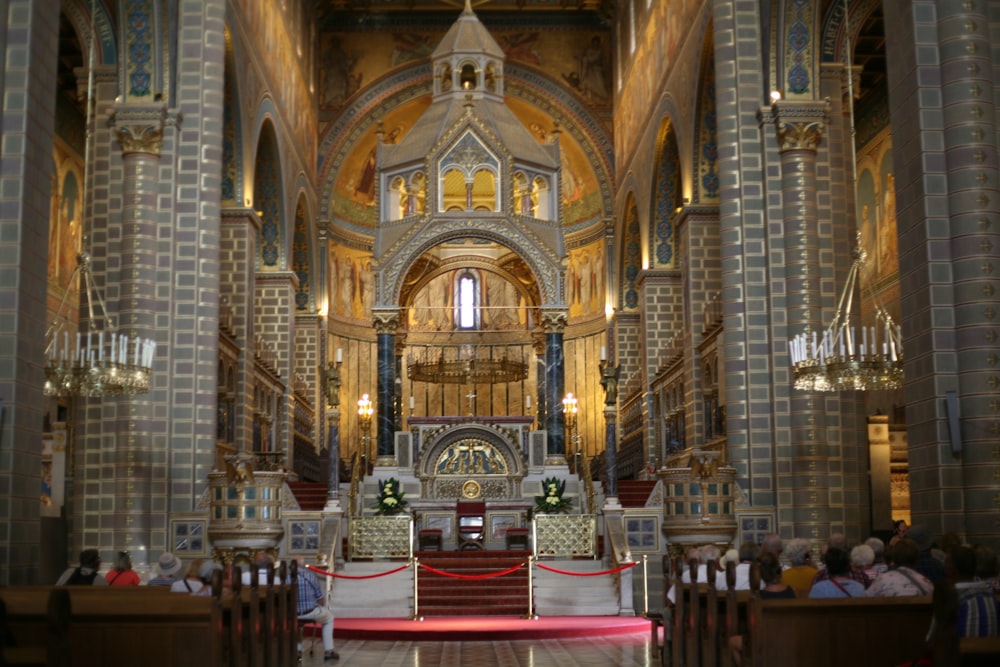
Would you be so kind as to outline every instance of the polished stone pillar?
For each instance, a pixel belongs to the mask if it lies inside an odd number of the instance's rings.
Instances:
[[[327,410],[328,424],[328,484],[327,499],[325,511],[334,511],[339,509],[340,447],[340,411],[338,407],[332,407]]]
[[[395,388],[396,354],[396,333],[399,321],[399,311],[395,309],[377,309],[374,313],[374,323],[377,339],[377,383],[376,408],[376,435],[377,452],[376,465],[395,465],[394,439],[396,419]]]
[[[565,384],[564,372],[565,368],[563,341],[563,334],[568,318],[567,310],[553,310],[542,312],[542,323],[545,334],[545,372],[547,413],[545,423],[547,434],[547,451],[546,464],[551,465],[565,463],[565,420],[562,411],[554,406],[561,405]]]

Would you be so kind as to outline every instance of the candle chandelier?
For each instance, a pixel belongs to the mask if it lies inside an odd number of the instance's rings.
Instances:
[[[89,236],[85,233],[83,237],[84,249],[77,255],[77,265],[67,285],[80,284],[82,297],[86,299],[87,323],[85,331],[70,331],[73,320],[63,315],[71,288],[64,293],[54,320],[46,332],[45,395],[59,397],[131,396],[148,392],[149,382],[156,345],[153,340],[117,331],[114,320],[108,313],[103,293],[98,288],[91,271],[91,257],[86,248]],[[85,118],[86,130],[84,152],[84,168],[82,212],[87,217],[90,179],[96,29],[94,29],[95,8],[92,2],[89,53],[89,66]]]
[[[852,324],[853,298],[864,270],[867,254],[862,245],[859,232],[852,263],[832,321],[820,337],[809,327],[788,342],[794,377],[794,387],[801,390],[830,392],[852,390],[858,391],[899,389],[903,384],[903,353],[901,329],[881,304],[872,288],[868,286],[869,299],[875,314],[873,326]],[[850,127],[851,171],[855,203],[857,199],[857,161],[855,151],[856,130],[855,125],[851,32],[848,1],[844,0],[845,42],[845,56]]]
[[[809,391],[882,390],[901,388],[903,382],[903,357],[901,331],[887,311],[872,297],[875,310],[875,326],[854,326],[851,319],[853,296],[865,264],[866,253],[859,243],[854,252],[854,258],[832,322],[820,337],[808,328],[789,342],[789,350],[793,367],[795,388]]]

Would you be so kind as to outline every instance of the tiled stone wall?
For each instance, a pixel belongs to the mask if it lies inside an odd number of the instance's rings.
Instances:
[[[59,27],[59,2],[52,0],[6,0],[1,6],[6,28],[0,32],[0,85],[4,101],[0,107],[0,296],[0,399],[4,401],[0,417],[0,585],[32,583],[39,561],[39,487],[40,453],[37,433],[42,422],[42,364],[45,343],[48,228],[55,104],[53,92]]]
[[[256,292],[254,306],[257,334],[270,345],[277,355],[277,368],[279,375],[289,388],[279,399],[274,448],[278,451],[290,452],[292,447],[291,398],[291,380],[293,369],[295,330],[295,307],[294,298],[297,287],[297,277],[291,272],[257,273],[255,284]]]

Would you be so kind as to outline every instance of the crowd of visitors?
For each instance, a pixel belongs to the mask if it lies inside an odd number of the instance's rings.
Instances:
[[[807,540],[796,538],[785,544],[777,534],[770,535],[758,546],[749,542],[719,558],[719,548],[714,545],[687,549],[685,561],[698,560],[697,581],[704,584],[713,576],[717,590],[726,590],[725,568],[728,561],[738,562],[734,590],[750,589],[750,576],[739,576],[741,566],[748,572],[751,563],[756,561],[760,575],[760,598],[843,598],[932,596],[936,585],[954,584],[958,600],[958,621],[956,629],[959,637],[1000,636],[1000,559],[988,546],[964,544],[956,534],[950,532],[936,542],[923,526],[907,526],[905,520],[895,523],[895,529],[888,545],[879,537],[872,537],[860,544],[850,545],[843,534],[833,533],[815,552]],[[734,664],[741,665],[743,637],[730,637],[731,656]],[[672,585],[666,597],[670,606],[675,602],[677,591]],[[690,570],[685,566],[681,582],[690,583]],[[929,644],[934,636],[933,626],[925,637]],[[669,621],[671,614],[669,605],[662,616]]]
[[[159,557],[152,577],[145,585],[156,587],[169,587],[171,592],[210,597],[216,571],[223,571],[222,590],[231,589],[234,570],[241,573],[241,584],[251,586],[254,576],[258,576],[258,585],[266,585],[268,574],[274,564],[273,557],[263,552],[258,554],[252,566],[247,562],[225,569],[212,559],[198,558],[185,565],[174,553],[164,552]],[[315,576],[303,563],[300,556],[298,560],[298,618],[304,624],[314,624],[319,626],[324,649],[324,660],[336,660],[340,657],[334,647],[333,632],[334,615],[329,607],[325,591]],[[131,554],[126,551],[119,552],[114,567],[104,576],[100,572],[102,562],[97,549],[87,549],[80,553],[79,565],[67,569],[57,580],[56,585],[141,586],[141,578],[132,567]],[[300,657],[302,647],[300,641],[298,649]],[[184,577],[177,577],[183,569]]]

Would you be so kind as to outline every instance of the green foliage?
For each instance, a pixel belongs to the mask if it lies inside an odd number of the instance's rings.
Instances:
[[[378,501],[374,507],[380,514],[390,515],[399,513],[405,511],[408,503],[404,498],[405,493],[401,490],[401,486],[395,478],[390,477],[384,481],[379,481],[379,490]]]
[[[568,512],[571,507],[571,501],[563,497],[565,489],[565,481],[554,477],[545,479],[542,483],[543,496],[535,496],[536,507],[534,511],[544,513],[561,513]]]

